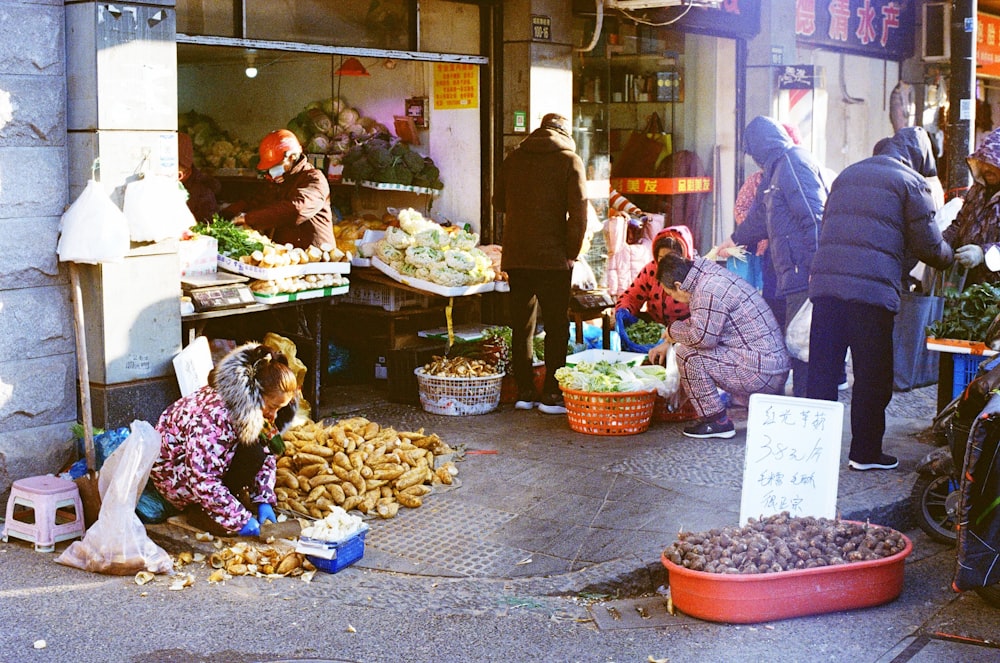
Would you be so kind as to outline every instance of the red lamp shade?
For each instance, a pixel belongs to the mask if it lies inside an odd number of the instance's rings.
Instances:
[[[334,73],[339,76],[370,76],[370,75],[361,62],[355,57],[351,57],[344,61],[343,61],[341,65]]]

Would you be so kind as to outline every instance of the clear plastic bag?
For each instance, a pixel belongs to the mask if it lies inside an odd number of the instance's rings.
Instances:
[[[137,242],[151,242],[180,237],[184,231],[195,225],[196,221],[186,203],[185,195],[177,181],[163,176],[147,175],[128,184],[125,190],[123,209],[127,220],[131,240]]]
[[[62,216],[60,224],[60,236],[57,247],[60,261],[92,264],[122,262],[130,249],[128,223],[123,213],[108,196],[96,180],[90,179],[83,191]]]
[[[154,573],[169,573],[173,565],[169,554],[149,538],[143,524],[135,512],[138,501],[160,449],[161,441],[160,435],[149,423],[137,420],[132,423],[130,435],[108,458],[102,467],[98,485],[102,500],[98,519],[87,531],[83,539],[72,543],[55,561],[59,563],[89,571],[113,575],[130,575],[145,569]]]
[[[811,300],[807,299],[790,321],[786,330],[786,344],[790,355],[794,358],[804,362],[808,362],[812,305]]]

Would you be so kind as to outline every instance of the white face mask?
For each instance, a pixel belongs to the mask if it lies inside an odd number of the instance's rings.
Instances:
[[[278,178],[284,174],[284,164],[280,163],[270,168],[267,172],[272,179]]]

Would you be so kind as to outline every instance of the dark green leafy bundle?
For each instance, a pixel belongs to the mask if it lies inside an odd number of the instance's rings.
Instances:
[[[950,292],[945,295],[943,318],[928,326],[927,333],[929,337],[974,341],[984,341],[990,326],[1000,312],[1000,288],[992,284],[982,283],[968,287],[960,293]]]
[[[343,178],[357,182],[364,180],[385,183],[420,186],[440,189],[444,186],[440,179],[440,171],[434,164],[430,157],[424,157],[411,149],[409,145],[397,140],[393,141],[389,136],[380,135],[367,140],[349,149],[343,159],[344,168]]]
[[[211,223],[204,223],[200,222],[193,227],[192,231],[198,234],[214,237],[218,242],[218,249],[220,254],[237,260],[240,256],[249,255],[256,251],[263,249],[263,244],[252,239],[245,228],[238,226],[216,214],[213,218]]]

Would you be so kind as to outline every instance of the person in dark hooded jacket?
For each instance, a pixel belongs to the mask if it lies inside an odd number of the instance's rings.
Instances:
[[[912,256],[936,268],[946,268],[953,262],[953,252],[934,223],[935,204],[926,178],[937,175],[931,144],[925,129],[907,126],[877,146],[875,155],[847,167],[835,180],[826,204],[819,246],[812,263],[809,297],[813,304],[809,348],[810,369],[807,396],[812,398],[837,401],[837,381],[849,347],[853,356],[854,384],[851,412],[852,439],[848,463],[853,470],[895,469],[898,459],[882,452],[882,441],[885,429],[885,409],[892,397],[894,316],[900,310],[901,286],[908,258]]]
[[[245,536],[256,536],[264,520],[274,521],[276,456],[281,450],[274,448],[273,438],[291,423],[298,406],[298,387],[295,375],[282,352],[258,343],[248,343],[235,349],[222,359],[209,375],[209,384],[170,405],[161,416],[156,427],[162,438],[160,453],[150,472],[150,478],[157,491],[172,507],[187,514],[191,523],[217,535],[238,533]],[[248,505],[241,500],[245,493]],[[247,506],[257,506],[254,512]]]
[[[1000,273],[991,271],[984,263],[985,252],[995,246],[1000,246],[1000,129],[986,135],[980,146],[967,160],[974,182],[964,197],[964,203],[955,220],[943,233],[943,237],[955,251],[955,260],[969,270],[965,282],[965,288],[980,283],[1000,283]]]
[[[565,365],[569,335],[568,309],[570,301],[572,267],[582,248],[587,222],[586,177],[583,163],[576,153],[569,120],[551,112],[544,116],[540,125],[505,158],[496,185],[493,198],[494,209],[504,214],[501,268],[509,277],[512,326],[512,366],[518,393],[516,409],[531,409],[539,398],[533,384],[532,345],[539,308],[546,330],[544,353],[546,375],[539,410],[552,414],[565,413],[565,408],[554,372]]]
[[[720,255],[725,255],[724,250],[737,245],[756,247],[761,240],[768,239],[768,248],[776,276],[775,297],[785,299],[785,328],[808,297],[808,283],[811,264],[816,250],[827,191],[823,169],[807,150],[797,146],[782,125],[772,118],[759,115],[748,124],[744,137],[745,152],[750,155],[763,172],[761,184],[745,220],[737,226],[730,239],[720,245]],[[797,396],[805,396],[808,363],[792,358],[793,393]]]

